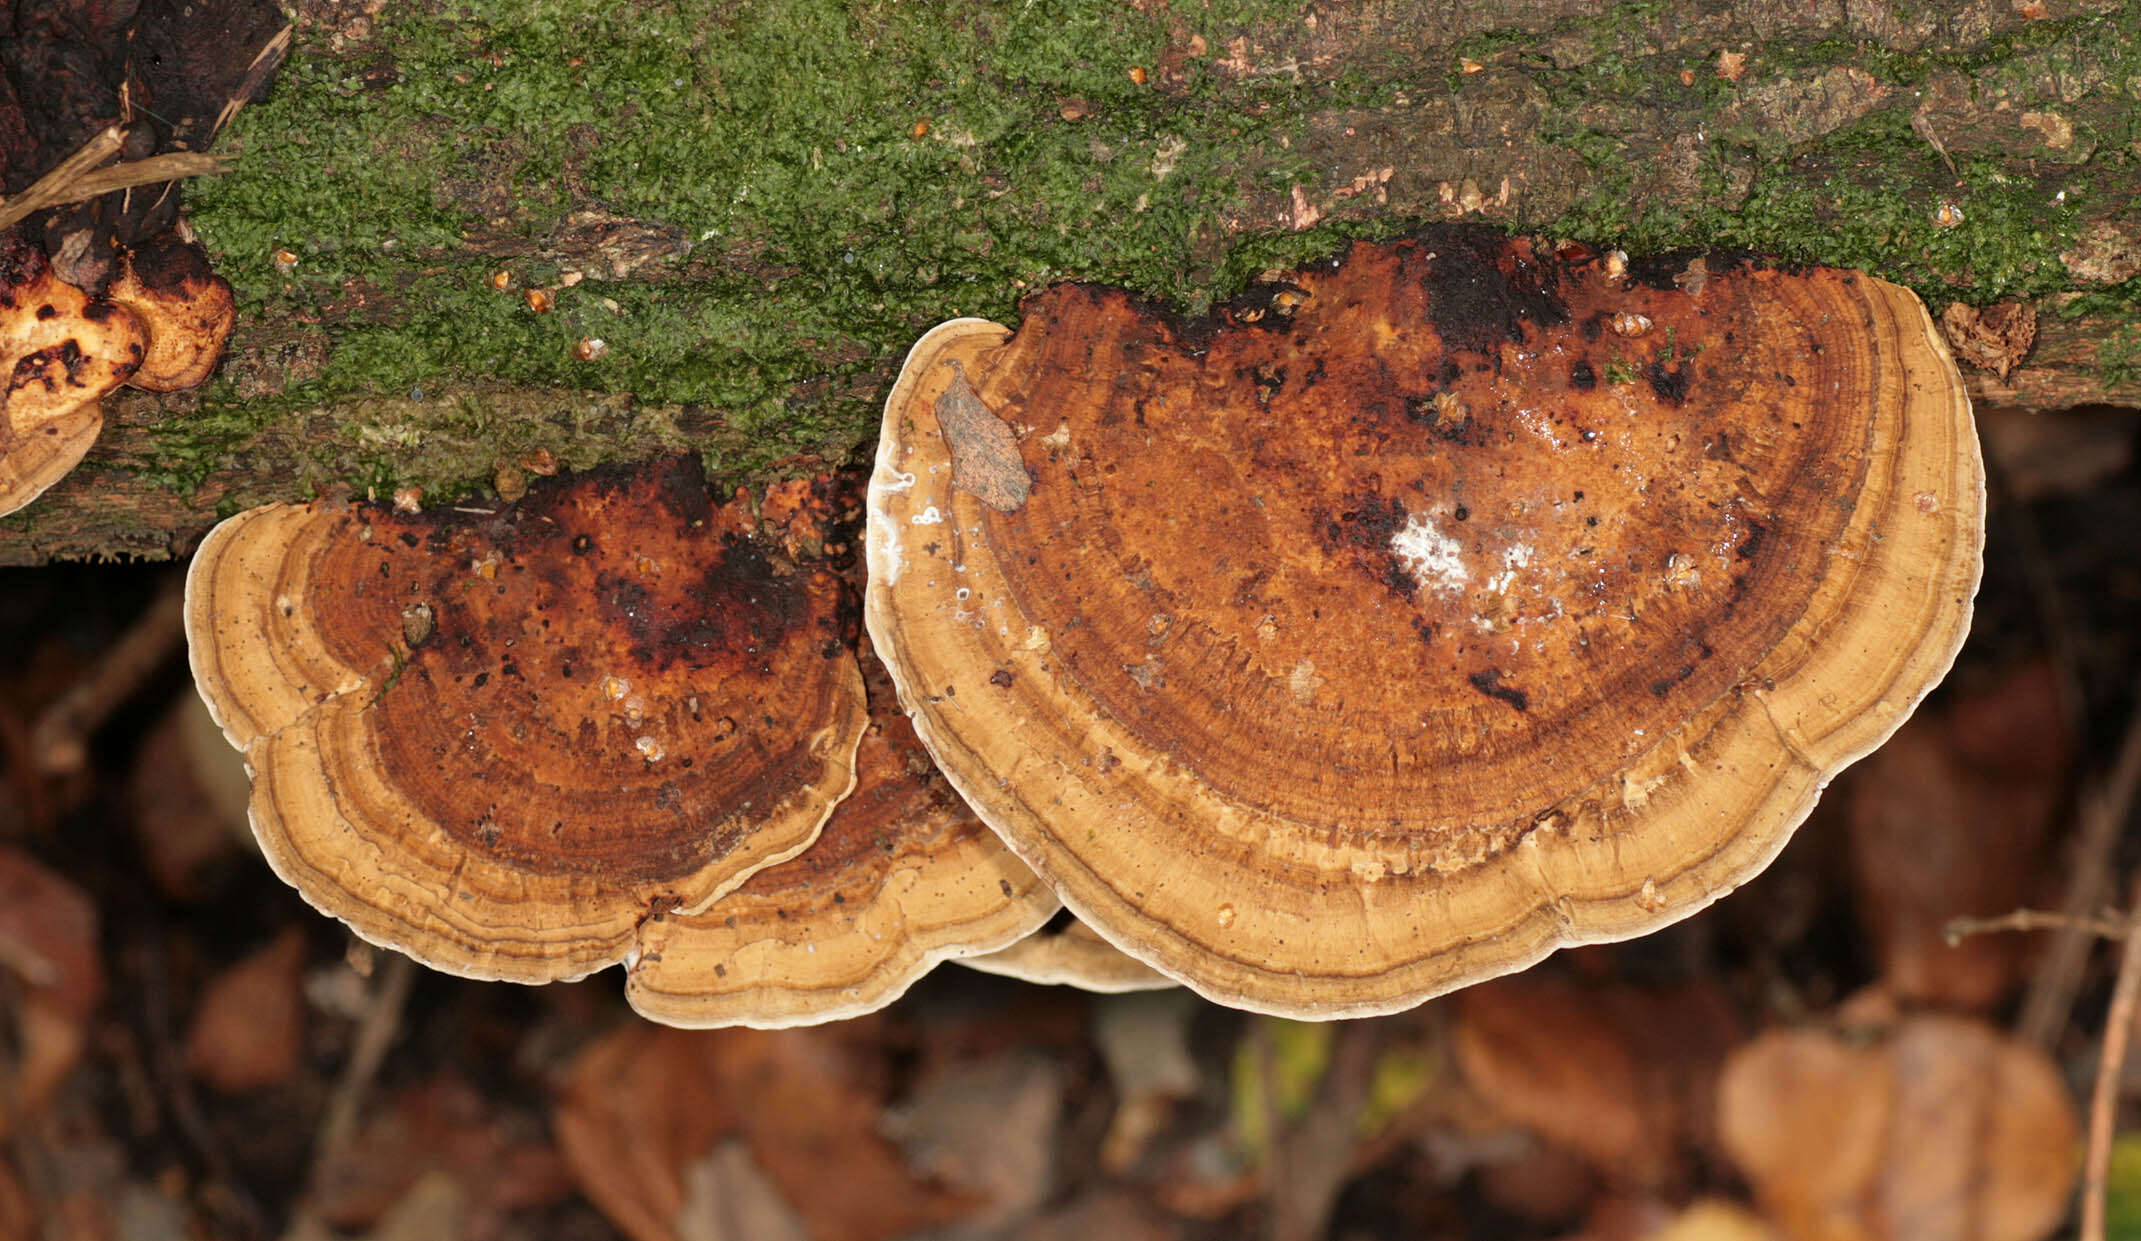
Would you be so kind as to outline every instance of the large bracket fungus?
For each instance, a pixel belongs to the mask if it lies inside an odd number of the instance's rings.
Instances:
[[[188,580],[186,618],[195,679],[217,720],[253,771],[251,818],[269,863],[313,903],[368,938],[455,974],[532,982],[579,976],[627,957],[647,919],[701,910],[759,869],[802,851],[854,783],[854,755],[866,722],[853,597],[824,546],[824,513],[805,506],[782,522],[762,521],[746,498],[715,506],[694,460],[544,480],[513,505],[409,515],[332,502],[250,509],[215,528],[198,550]]]
[[[1104,287],[1058,286],[1028,300],[1019,332],[974,319],[943,324],[916,345],[889,399],[869,501],[867,622],[921,734],[950,780],[1082,919],[1122,948],[1220,1002],[1319,1019],[1386,1012],[1534,961],[1557,946],[1635,936],[1701,908],[1766,865],[1836,771],[1879,744],[1946,671],[1967,627],[1981,552],[1983,479],[1968,405],[1947,350],[1914,296],[1877,278],[1714,255],[1648,262],[1452,227],[1351,253],[1262,286],[1211,316],[1187,322]]]
[[[866,649],[861,653],[872,718],[857,753],[857,787],[835,810],[815,842],[795,858],[759,872],[701,914],[652,919],[641,932],[639,954],[629,967],[627,998],[644,1015],[671,1025],[783,1027],[856,1016],[888,1005],[941,960],[988,952],[1030,935],[1060,908],[1057,899],[952,792],[915,736],[880,662]]]

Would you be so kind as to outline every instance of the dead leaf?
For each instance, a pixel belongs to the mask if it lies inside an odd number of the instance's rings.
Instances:
[[[1980,309],[1958,302],[1951,303],[1939,318],[1942,332],[1958,360],[1996,374],[2002,382],[2026,359],[2036,340],[2037,320],[2035,308],[2028,303],[2011,301]]]
[[[382,1216],[375,1227],[363,1235],[362,1241],[443,1241],[447,1238],[460,1238],[468,1236],[469,1196],[462,1180],[444,1172],[434,1171],[425,1174]]]
[[[1625,985],[1587,986],[1549,975],[1527,974],[1480,984],[1457,995],[1456,1060],[1470,1086],[1508,1119],[1551,1145],[1576,1153],[1610,1182],[1646,1188],[1673,1180],[1683,1147],[1700,1134],[1709,1106],[1709,1080],[1739,1031],[1723,997],[1701,988],[1641,988]]]
[[[1766,1033],[1733,1054],[1721,1081],[1719,1130],[1725,1149],[1747,1178],[1769,1217],[1796,1241],[2042,1241],[2063,1218],[2076,1173],[2078,1129],[2074,1108],[2057,1070],[2041,1051],[1972,1018],[1922,1015],[1905,1021],[1888,1036],[1869,1042],[1828,1031],[1784,1030]]]
[[[561,1147],[583,1190],[615,1225],[638,1241],[687,1241],[676,1224],[688,1199],[687,1172],[724,1136],[741,1136],[758,1167],[804,1221],[814,1241],[882,1241],[960,1218],[973,1209],[973,1201],[915,1175],[876,1128],[884,1100],[857,1057],[883,1048],[868,1020],[823,1029],[690,1031],[631,1025],[585,1049],[570,1070],[554,1117]]]
[[[158,890],[179,900],[199,897],[202,877],[217,863],[254,848],[246,814],[249,780],[242,756],[227,743],[198,694],[184,694],[150,731],[128,781],[134,835]]]
[[[458,1203],[470,1222],[463,1236],[483,1236],[502,1213],[557,1202],[571,1191],[571,1179],[557,1151],[540,1137],[538,1121],[523,1112],[501,1112],[466,1080],[441,1075],[396,1092],[318,1171],[311,1204],[324,1222],[342,1230],[386,1229],[386,1218],[402,1209],[425,1178],[443,1175],[458,1185]]]
[[[1513,1122],[1551,1144],[1579,1153],[1594,1167],[1622,1170],[1640,1182],[1660,1176],[1668,1156],[1662,1127],[1646,1114],[1633,1053],[1606,1013],[1579,988],[1561,979],[1526,976],[1492,981],[1459,993],[1455,1046],[1457,1061],[1470,1085]]]
[[[734,1130],[732,1112],[717,1083],[702,1037],[645,1025],[631,1025],[588,1046],[573,1063],[553,1117],[560,1147],[583,1191],[612,1223],[636,1241],[682,1241],[675,1224],[687,1198],[684,1169],[713,1148],[717,1138]]]
[[[1718,55],[1715,66],[1715,73],[1718,78],[1728,81],[1737,82],[1744,76],[1748,56],[1742,52],[1723,50]]]
[[[78,886],[17,850],[0,848],[0,973],[0,996],[12,996],[18,1052],[7,1071],[13,1079],[7,1096],[14,1106],[0,1113],[0,1137],[11,1132],[22,1119],[38,1114],[82,1057],[86,1023],[101,998],[104,981],[98,953],[98,916],[92,901]]]
[[[1190,1025],[1203,1006],[1194,996],[1178,988],[1160,991],[1103,996],[1095,1001],[1093,1036],[1115,1089],[1117,1104],[1098,1154],[1104,1169],[1120,1176],[1136,1167],[1181,1104],[1195,1095],[1201,1081],[1191,1050]]]
[[[188,1070],[217,1089],[234,1094],[286,1081],[296,1067],[302,1050],[305,1029],[302,978],[306,949],[304,933],[294,925],[285,928],[272,942],[219,973],[205,988],[187,1037],[185,1055]]]
[[[952,457],[953,484],[1000,512],[1015,512],[1024,505],[1032,485],[1011,428],[976,393],[956,361],[948,363],[956,373],[950,385],[935,403],[935,412]]]
[[[765,1177],[740,1139],[723,1140],[685,1170],[686,1199],[675,1224],[681,1241],[812,1241],[796,1210]]]
[[[2048,844],[2059,813],[2070,752],[2055,675],[2047,663],[2018,666],[1997,683],[1960,692],[1940,711],[1922,711],[1852,774],[1844,804],[1850,831],[1853,880],[1861,920],[1878,947],[1884,984],[1898,999],[1981,1012],[2002,1001],[2019,981],[2034,941],[2026,937],[1981,934],[1950,945],[1943,930],[1953,917],[1998,915],[2036,900]]]
[[[971,1229],[1001,1228],[1035,1210],[1055,1189],[1058,1124],[1063,1105],[1064,1069],[1059,1061],[1026,1051],[959,1065],[922,1080],[904,1102],[886,1113],[881,1129],[905,1151],[911,1168],[976,1197],[982,1206],[963,1222]]]

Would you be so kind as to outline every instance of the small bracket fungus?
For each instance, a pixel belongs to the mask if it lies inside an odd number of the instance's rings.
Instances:
[[[148,350],[143,324],[131,313],[106,300],[93,298],[54,275],[42,251],[13,233],[0,231],[0,516],[25,506],[74,468],[94,442],[102,425],[100,398],[134,374]]]
[[[213,371],[236,318],[230,284],[210,272],[200,249],[167,236],[122,253],[107,297],[96,298],[57,277],[43,252],[14,233],[0,233],[0,372],[8,376],[0,395],[0,515],[21,508],[67,474],[91,448],[102,426],[101,398],[122,384],[162,392],[197,386]]]
[[[201,249],[166,235],[121,253],[118,274],[108,292],[109,299],[137,315],[148,332],[148,350],[139,369],[127,380],[132,386],[158,392],[180,391],[204,383],[220,359],[235,322],[235,303],[230,283],[212,273]]]
[[[1981,552],[1983,477],[1968,404],[1946,348],[1915,297],[1850,271],[1783,271],[1739,255],[1633,261],[1450,226],[1301,270],[1201,320],[1182,321],[1114,289],[1062,285],[1029,298],[1018,333],[975,319],[943,324],[916,345],[889,399],[869,501],[867,622],[917,726],[951,782],[1086,923],[1124,950],[1222,1003],[1310,1019],[1381,1013],[1532,962],[1558,946],[1638,935],[1703,907],[1768,863],[1836,771],[1882,742],[1948,667],[1967,627]]]
[[[713,505],[696,461],[687,458],[537,481],[522,501],[490,511],[445,509],[405,516],[367,505],[273,505],[238,514],[207,535],[189,572],[185,612],[194,677],[214,716],[254,773],[250,818],[270,865],[310,901],[366,937],[449,973],[530,982],[576,977],[625,958],[645,920],[670,911],[697,912],[759,869],[803,850],[854,782],[854,754],[866,721],[852,596],[815,536],[761,522],[746,499]]]
[[[888,1005],[939,961],[998,948],[1033,932],[1060,908],[1056,896],[979,821],[943,780],[915,735],[876,656],[862,655],[872,720],[857,753],[857,789],[836,808],[815,843],[793,859],[759,872],[701,914],[650,919],[640,931],[638,959],[630,966],[626,997],[644,1016],[673,1025],[784,1027],[857,1016]]]

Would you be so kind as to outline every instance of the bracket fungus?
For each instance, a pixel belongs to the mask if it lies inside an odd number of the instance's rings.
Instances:
[[[197,386],[214,370],[236,319],[232,286],[209,271],[206,258],[196,246],[165,236],[119,254],[117,275],[105,296],[97,298],[59,278],[42,251],[13,232],[0,233],[0,372],[8,376],[0,395],[0,516],[25,506],[73,469],[94,443],[102,427],[101,399],[122,384],[162,393]]]
[[[862,656],[872,720],[857,752],[857,787],[836,809],[815,842],[795,858],[760,871],[700,915],[652,918],[641,931],[639,956],[628,966],[627,998],[641,1014],[670,1025],[784,1027],[857,1016],[888,1005],[941,960],[992,951],[1029,935],[1059,910],[1056,896],[981,823],[942,779],[902,713],[882,664],[865,649]]]
[[[107,294],[110,300],[135,314],[147,330],[147,355],[127,383],[147,391],[167,392],[196,387],[207,379],[220,358],[235,323],[235,302],[231,284],[211,272],[206,255],[197,247],[165,235],[121,253],[117,275]]]
[[[822,505],[763,522],[745,497],[716,506],[694,459],[540,480],[515,504],[404,515],[363,504],[272,505],[238,514],[207,535],[188,574],[186,619],[193,670],[204,700],[253,773],[251,820],[270,865],[310,901],[369,939],[453,974],[530,982],[576,977],[626,958],[650,916],[701,910],[757,870],[803,850],[854,782],[854,754],[866,723],[853,598],[824,543]]]
[[[1983,477],[1968,403],[1941,337],[1908,291],[1855,272],[1781,269],[1743,255],[1642,260],[1449,226],[1289,273],[1203,318],[1185,321],[1110,288],[1059,285],[1027,300],[1018,333],[977,319],[942,324],[917,343],[889,398],[869,500],[867,623],[922,737],[953,784],[1084,922],[1126,951],[1222,1003],[1310,1019],[1382,1013],[1533,962],[1558,946],[1632,937],[1701,909],[1768,863],[1835,772],[1881,743],[1946,671],[1967,627],[1982,545]]]
[[[94,298],[56,277],[42,251],[13,233],[0,230],[0,515],[28,505],[75,466],[93,444],[102,425],[100,398],[133,376],[147,352],[147,337],[140,319],[106,299]]]

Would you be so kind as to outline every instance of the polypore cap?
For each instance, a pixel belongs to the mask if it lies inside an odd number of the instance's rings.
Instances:
[[[372,504],[269,505],[230,518],[204,540],[189,571],[186,616],[193,671],[205,701],[254,774],[250,817],[270,864],[312,902],[367,937],[450,973],[533,982],[574,977],[624,958],[648,917],[703,908],[756,870],[801,851],[854,782],[854,752],[867,718],[853,651],[856,606],[814,526],[829,515],[808,509],[781,523],[759,520],[747,498],[713,504],[695,458],[539,480],[518,503],[403,515]]]
[[[1557,946],[1637,935],[1699,909],[1767,864],[1835,772],[1882,741],[1946,670],[1967,627],[1982,541],[1983,478],[1967,400],[1940,336],[1907,290],[1855,272],[1780,269],[1726,254],[1611,263],[1589,250],[1448,227],[1299,270],[1202,319],[1182,320],[1116,289],[1060,285],[1028,299],[1018,333],[975,319],[944,324],[916,345],[889,398],[869,503],[867,622],[925,741],[954,785],[1085,923],[1131,954],[1221,1002],[1305,1018],[1384,1013],[1534,961]]]
[[[148,348],[144,329],[136,316],[107,300],[93,298],[54,275],[42,251],[13,232],[0,232],[0,516],[27,505],[72,469],[94,443],[102,423],[100,399],[135,373]]]

